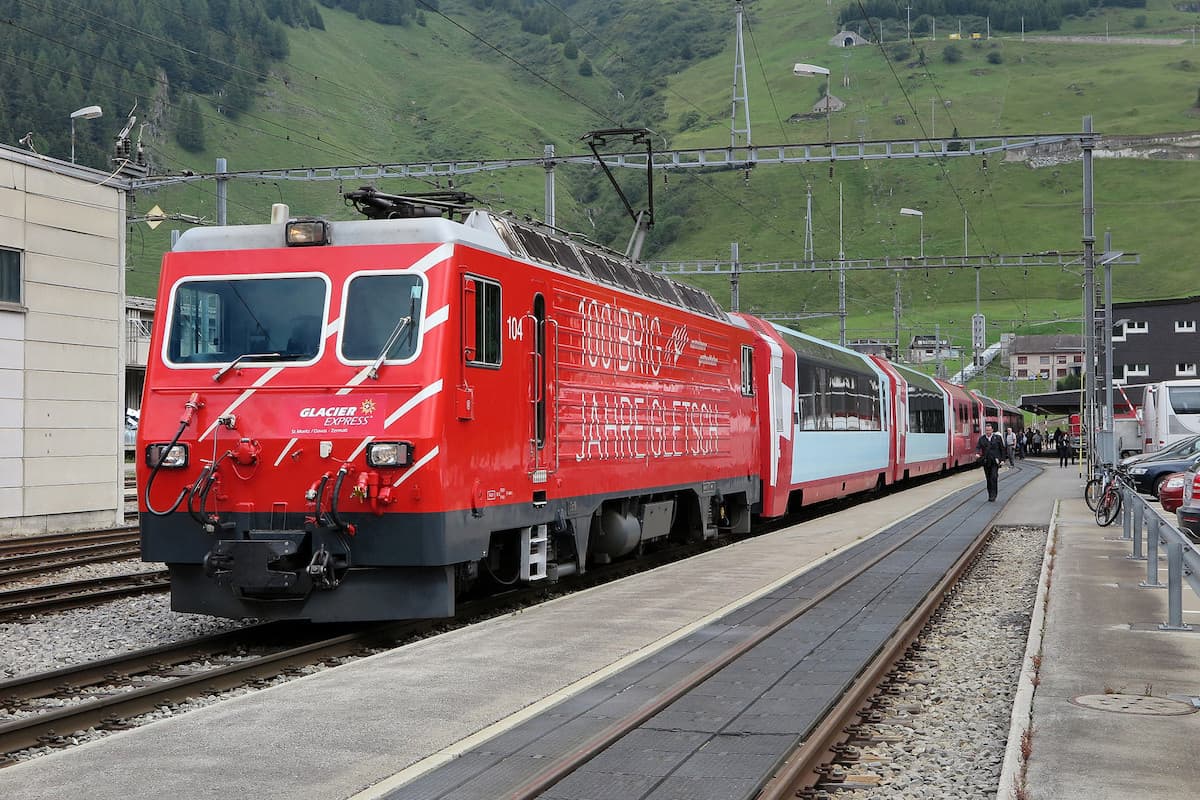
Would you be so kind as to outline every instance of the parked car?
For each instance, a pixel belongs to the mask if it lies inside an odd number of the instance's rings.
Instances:
[[[1157,497],[1161,486],[1172,473],[1187,471],[1200,462],[1200,453],[1194,453],[1183,457],[1177,456],[1139,462],[1128,468],[1128,474],[1137,491],[1144,494],[1150,494]]]
[[[1129,467],[1140,462],[1178,456],[1182,457],[1191,454],[1200,453],[1200,433],[1175,442],[1155,452],[1139,454],[1125,458],[1120,461],[1121,466]]]
[[[1188,480],[1189,472],[1177,472],[1167,476],[1159,491],[1159,499],[1164,511],[1174,512],[1182,505],[1185,482]]]
[[[1179,529],[1194,540],[1200,541],[1200,470],[1194,468],[1186,473],[1184,480],[1182,502],[1176,511]]]

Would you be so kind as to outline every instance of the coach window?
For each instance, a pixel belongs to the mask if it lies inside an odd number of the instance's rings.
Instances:
[[[499,366],[501,362],[501,286],[496,282],[468,275],[464,280],[464,355],[469,364],[480,366]]]
[[[753,373],[753,347],[743,345],[741,348],[741,391],[744,396],[751,396],[754,394]]]
[[[0,248],[0,307],[10,307],[19,308],[22,304],[22,251]]]

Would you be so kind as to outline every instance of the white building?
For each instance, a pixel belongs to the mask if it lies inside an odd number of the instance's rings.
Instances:
[[[123,523],[124,326],[125,192],[104,173],[0,145],[0,535],[104,527]]]

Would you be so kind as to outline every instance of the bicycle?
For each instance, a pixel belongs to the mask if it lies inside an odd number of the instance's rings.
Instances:
[[[1121,470],[1113,470],[1103,489],[1096,503],[1095,510],[1095,519],[1099,526],[1105,527],[1111,524],[1120,515],[1122,504],[1122,487],[1131,488],[1127,478]]]
[[[1099,474],[1088,480],[1085,486],[1084,499],[1090,511],[1095,512],[1099,500],[1108,484],[1112,481],[1114,472],[1123,471],[1119,468],[1115,469],[1107,464],[1101,464],[1096,468]]]

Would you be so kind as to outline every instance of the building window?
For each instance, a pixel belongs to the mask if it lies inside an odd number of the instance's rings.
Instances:
[[[1044,355],[1039,357],[1039,363],[1045,365],[1050,364],[1050,356]]]
[[[1027,364],[1028,360],[1027,356],[1017,356],[1017,362],[1019,365],[1023,365]]]
[[[1125,370],[1124,375],[1126,378],[1133,377],[1145,377],[1149,375],[1149,365],[1144,363],[1140,364],[1131,364],[1125,365]]]
[[[0,303],[18,305],[22,305],[22,251],[0,248]]]
[[[1064,355],[1058,355],[1056,358],[1056,363],[1061,364],[1067,364],[1067,357]]]
[[[1192,333],[1196,332],[1196,320],[1190,320],[1186,321],[1176,320],[1174,324],[1176,333]]]
[[[1076,354],[1073,358],[1074,363],[1081,364],[1083,360],[1082,354]]]
[[[1018,369],[1015,375],[1019,378],[1028,378],[1028,370],[1024,369]]]
[[[1148,322],[1143,321],[1141,322],[1128,322],[1124,327],[1124,333],[1148,333]]]
[[[1196,363],[1176,363],[1176,377],[1197,377],[1197,367]]]

